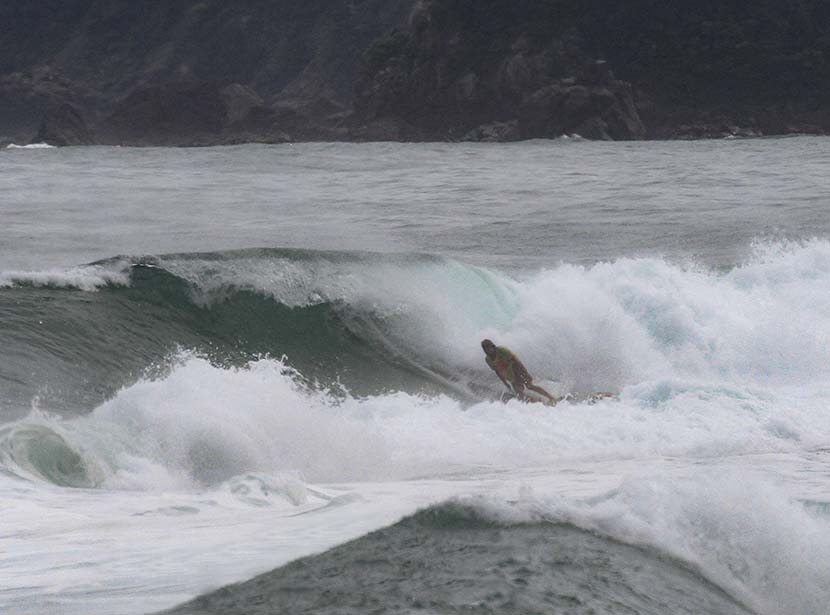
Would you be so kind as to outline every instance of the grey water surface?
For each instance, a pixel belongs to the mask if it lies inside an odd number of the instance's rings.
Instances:
[[[580,263],[635,255],[697,260],[710,265],[730,265],[745,257],[753,239],[824,236],[830,229],[826,208],[830,197],[830,142],[822,137],[794,137],[777,139],[612,143],[565,140],[501,144],[308,144],[190,149],[85,147],[41,150],[16,149],[0,151],[0,270],[67,267],[113,256],[213,251],[255,247],[293,247],[310,249],[424,252],[506,267],[551,266],[560,261]]]

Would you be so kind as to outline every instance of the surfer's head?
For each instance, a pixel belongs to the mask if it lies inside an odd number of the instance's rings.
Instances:
[[[481,346],[484,351],[486,355],[491,356],[496,352],[496,346],[492,340],[488,339],[484,339],[481,343]]]

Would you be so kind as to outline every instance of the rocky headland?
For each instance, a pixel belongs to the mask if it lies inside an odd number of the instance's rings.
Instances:
[[[703,0],[692,4],[678,0],[581,0],[312,0],[168,1],[148,4],[114,0],[45,0],[35,3],[4,3],[0,16],[0,143],[46,142],[57,145],[104,144],[181,146],[319,140],[504,141],[577,134],[590,139],[710,138],[830,132],[830,6],[822,0],[759,0],[750,6],[733,0]]]

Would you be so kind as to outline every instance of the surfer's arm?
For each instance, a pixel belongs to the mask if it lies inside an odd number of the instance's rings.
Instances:
[[[511,392],[515,392],[515,391],[512,385],[503,375],[497,372],[496,372],[498,376],[503,383]]]
[[[498,371],[494,366],[490,366],[496,374],[506,387],[512,392],[514,392],[512,385],[503,374]]]

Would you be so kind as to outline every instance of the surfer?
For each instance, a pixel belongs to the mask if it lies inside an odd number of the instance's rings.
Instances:
[[[507,347],[497,347],[494,342],[485,338],[481,343],[482,348],[486,356],[486,363],[497,374],[500,379],[520,400],[527,401],[529,397],[525,396],[525,389],[531,390],[547,398],[554,405],[558,400],[541,387],[533,384],[532,378],[522,362]]]

